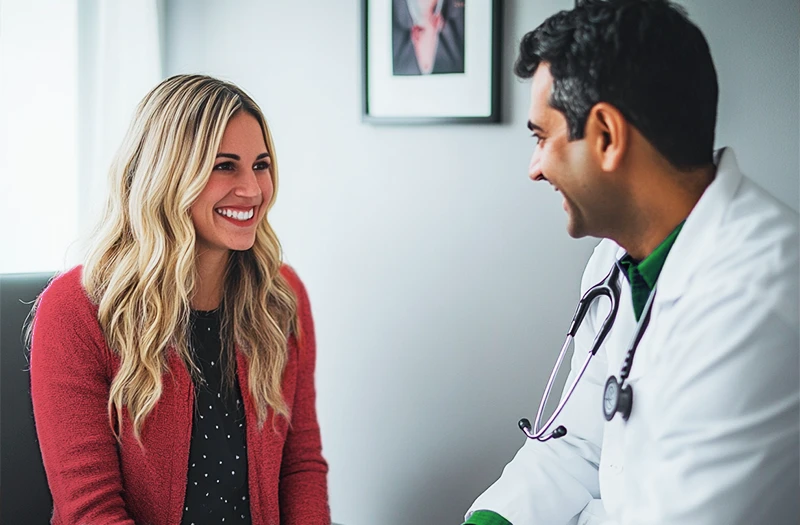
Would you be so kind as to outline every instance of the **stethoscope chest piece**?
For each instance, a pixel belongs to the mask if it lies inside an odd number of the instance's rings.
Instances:
[[[616,413],[620,413],[625,421],[628,419],[632,408],[633,392],[630,385],[624,385],[624,382],[618,381],[614,375],[608,378],[605,386],[603,398],[603,412],[606,420],[611,421]]]

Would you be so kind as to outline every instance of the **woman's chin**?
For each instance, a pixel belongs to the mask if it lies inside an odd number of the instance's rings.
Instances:
[[[246,251],[251,249],[254,245],[254,241],[249,242],[232,243],[229,247],[230,251]]]

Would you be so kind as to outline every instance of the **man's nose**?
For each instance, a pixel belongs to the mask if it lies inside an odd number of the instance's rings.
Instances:
[[[538,146],[532,155],[529,166],[529,176],[531,180],[535,181],[540,179],[543,175],[541,161],[541,156]]]

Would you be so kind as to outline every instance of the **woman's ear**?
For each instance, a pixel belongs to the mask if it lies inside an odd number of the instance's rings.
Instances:
[[[596,156],[598,163],[604,171],[610,172],[618,169],[627,150],[630,137],[628,122],[619,110],[611,104],[600,102],[591,108],[586,125],[586,137],[592,149],[592,153]]]

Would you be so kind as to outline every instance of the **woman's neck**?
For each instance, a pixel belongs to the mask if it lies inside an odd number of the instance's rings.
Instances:
[[[229,251],[208,250],[198,253],[196,257],[196,280],[193,295],[191,299],[191,306],[193,310],[209,311],[218,308],[222,302],[225,271],[230,255]]]

